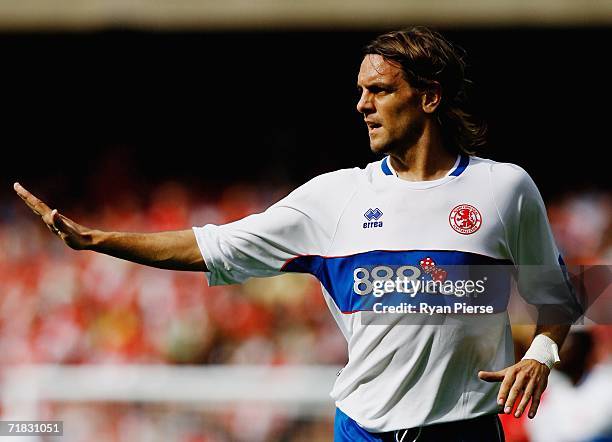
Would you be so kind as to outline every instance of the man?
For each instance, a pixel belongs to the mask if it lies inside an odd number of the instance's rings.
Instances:
[[[562,264],[549,227],[543,202],[532,180],[520,167],[470,156],[483,139],[483,128],[472,122],[463,107],[466,80],[462,55],[438,33],[420,27],[379,36],[366,49],[356,83],[361,94],[357,107],[367,125],[372,151],[387,156],[363,169],[338,170],[315,178],[263,212],[223,226],[208,225],[183,231],[146,234],[107,232],[86,228],[56,212],[16,183],[15,190],[54,233],[72,248],[92,250],[150,266],[168,269],[205,271],[210,285],[240,283],[253,276],[270,276],[288,271],[313,273],[321,282],[325,299],[348,343],[349,361],[339,375],[331,394],[336,403],[335,441],[433,440],[504,440],[497,412],[535,415],[550,370],[570,325],[539,325],[531,347],[524,359],[513,365],[512,344],[505,310],[478,321],[478,327],[469,327],[451,315],[452,325],[423,324],[402,325],[397,314],[381,325],[370,318],[377,308],[371,301],[382,291],[394,296],[403,295],[393,281],[425,279],[444,283],[452,265],[543,265],[553,269],[556,277],[563,279]],[[539,285],[548,301],[538,302],[533,292],[523,295],[535,304],[559,304],[575,308],[572,298]],[[527,287],[534,278],[533,272],[519,271],[519,283]],[[412,299],[431,301],[426,293]]]

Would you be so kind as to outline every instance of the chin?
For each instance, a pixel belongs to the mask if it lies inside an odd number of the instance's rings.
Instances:
[[[370,143],[370,148],[373,153],[378,154],[389,154],[391,150],[389,145],[378,142],[372,141]]]

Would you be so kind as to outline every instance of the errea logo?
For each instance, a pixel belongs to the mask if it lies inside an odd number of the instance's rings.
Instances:
[[[383,227],[383,222],[378,220],[382,217],[383,213],[379,208],[372,209],[370,208],[364,213],[364,217],[369,221],[363,223],[363,229],[370,228],[378,228]]]

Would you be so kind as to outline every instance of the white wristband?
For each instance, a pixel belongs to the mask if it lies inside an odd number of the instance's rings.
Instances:
[[[557,344],[547,336],[543,334],[538,334],[533,340],[530,347],[525,354],[522,360],[528,359],[532,359],[546,365],[550,370],[556,363],[560,362]]]

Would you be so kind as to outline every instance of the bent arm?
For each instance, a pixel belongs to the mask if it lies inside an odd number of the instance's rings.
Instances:
[[[162,269],[190,271],[208,271],[200,251],[193,231],[189,229],[180,231],[170,231],[154,233],[136,233],[95,231],[91,232],[91,245],[87,249],[137,263]]]

